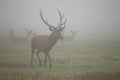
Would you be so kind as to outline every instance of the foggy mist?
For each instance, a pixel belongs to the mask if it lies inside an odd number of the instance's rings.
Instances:
[[[120,0],[0,0],[0,80],[114,80],[120,80]]]
[[[53,25],[57,25],[59,18],[57,11],[58,10],[65,14],[65,18],[67,19],[66,29],[65,33],[67,34],[65,35],[71,35],[70,30],[77,30],[79,38],[82,37],[95,37],[99,38],[103,37],[112,38],[119,38],[120,31],[120,1],[118,0],[0,0],[0,36],[7,35],[9,30],[14,30],[17,35],[18,33],[18,35],[22,33],[23,37],[26,34],[25,29],[32,29],[38,34],[48,34],[49,29],[48,28],[42,21],[39,15],[39,10],[41,9],[43,12],[44,17],[47,18],[49,23]]]

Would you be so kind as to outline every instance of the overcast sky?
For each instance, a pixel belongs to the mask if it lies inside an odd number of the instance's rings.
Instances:
[[[37,32],[40,33],[44,33],[42,32],[48,31],[48,27],[42,22],[40,17],[39,14],[39,10],[42,9],[44,16],[45,17],[47,18],[50,24],[55,25],[58,23],[59,17],[57,11],[58,10],[65,14],[65,18],[67,19],[67,23],[66,27],[67,31],[70,31],[70,29],[77,30],[79,31],[79,35],[80,33],[83,37],[85,35],[92,34],[90,35],[96,34],[99,36],[103,35],[116,36],[114,35],[119,36],[120,34],[120,0],[0,0],[0,29],[13,29],[17,31],[24,30],[25,28],[32,29]]]

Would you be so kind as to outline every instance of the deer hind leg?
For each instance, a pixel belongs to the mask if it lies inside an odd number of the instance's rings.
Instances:
[[[48,53],[49,65],[50,69],[52,67],[51,58],[51,57]]]
[[[49,61],[49,67],[51,68],[52,67],[51,58],[49,54],[49,52],[45,52],[45,60],[44,67],[46,67],[47,61],[47,57]]]
[[[36,54],[39,61],[39,66],[43,65],[41,64],[41,60],[39,56],[40,50],[37,50]]]
[[[47,55],[45,53],[45,58],[44,67],[46,67],[47,59]]]

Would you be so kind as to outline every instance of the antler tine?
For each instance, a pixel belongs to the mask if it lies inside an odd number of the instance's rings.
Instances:
[[[64,28],[66,27],[66,24],[67,20],[65,18],[65,21],[61,24],[60,28]],[[63,26],[64,27],[62,27],[62,26]]]
[[[53,26],[49,24],[47,18],[46,21],[43,17],[43,14],[41,10],[40,11],[40,16],[43,22],[50,27],[54,28],[55,29],[55,27],[53,27]]]
[[[65,25],[61,28],[65,28],[66,27],[66,23]]]
[[[64,13],[63,16],[59,10],[58,11],[58,12],[60,19],[59,27],[61,28],[61,26],[66,24],[66,18],[64,22],[62,22],[62,21],[64,17]]]
[[[61,19],[65,18],[64,17],[64,13],[63,16],[59,10],[58,11],[60,18]]]
[[[67,20],[65,18],[65,20],[62,24],[62,25],[66,24]]]
[[[66,24],[63,24],[65,25],[61,28],[60,29],[62,32],[63,30],[66,26]]]

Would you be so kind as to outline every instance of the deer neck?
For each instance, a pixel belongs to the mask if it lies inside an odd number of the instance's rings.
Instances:
[[[51,47],[55,45],[57,41],[57,38],[53,35],[51,34],[48,39],[49,41],[49,46],[51,46]]]

